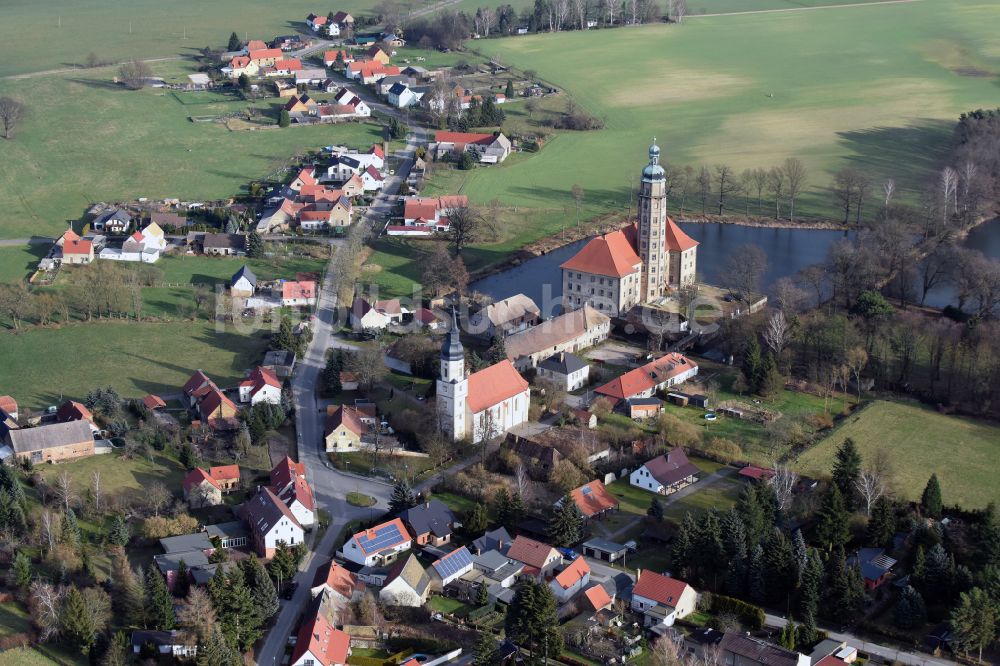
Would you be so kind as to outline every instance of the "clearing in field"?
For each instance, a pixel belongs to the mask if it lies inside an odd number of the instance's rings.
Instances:
[[[980,421],[944,415],[928,408],[912,404],[878,401],[851,417],[830,435],[800,456],[795,466],[804,474],[826,476],[830,475],[836,450],[846,437],[854,440],[863,459],[882,447],[888,452],[895,467],[895,492],[904,499],[917,501],[930,475],[936,472],[941,482],[945,503],[949,505],[957,504],[969,509],[984,507],[988,502],[1000,500],[1000,492],[995,483],[995,466],[1000,454],[1000,426]]]
[[[727,164],[737,169],[772,166],[791,156],[804,160],[810,172],[808,186],[796,209],[805,216],[835,215],[827,188],[835,171],[848,165],[862,169],[876,179],[891,177],[900,185],[896,195],[912,200],[946,154],[953,126],[961,111],[996,105],[996,84],[1000,69],[1000,35],[986,27],[1000,21],[1000,5],[982,0],[959,0],[951,3],[921,2],[689,19],[684,25],[653,25],[621,30],[576,31],[472,43],[481,53],[495,54],[519,69],[531,69],[572,96],[576,102],[607,121],[604,131],[559,133],[536,156],[498,168],[478,169],[465,178],[463,192],[475,200],[536,207],[572,206],[570,191],[575,182],[583,186],[587,211],[591,214],[628,207],[630,183],[643,163],[651,136],[657,136],[666,160],[677,165]]]
[[[362,148],[381,139],[379,125],[358,123],[250,131],[229,131],[221,123],[191,123],[189,116],[218,116],[246,111],[249,103],[230,96],[215,96],[200,104],[181,104],[184,95],[158,89],[131,91],[112,85],[113,67],[23,80],[0,80],[0,93],[27,101],[26,117],[18,126],[14,140],[4,142],[4,159],[0,164],[0,238],[26,238],[34,235],[53,236],[65,229],[67,219],[79,219],[91,202],[151,198],[175,197],[191,201],[228,197],[245,190],[251,180],[262,178],[293,162],[295,156],[325,145],[339,143]],[[189,63],[157,63],[153,71],[177,80],[192,70]],[[275,99],[255,104],[264,114],[271,114]]]
[[[19,333],[3,333],[0,348],[0,387],[26,407],[41,409],[67,398],[80,399],[94,387],[114,386],[124,397],[141,397],[149,393],[168,394],[178,393],[193,371],[200,368],[222,386],[234,384],[259,360],[266,346],[265,334],[245,335],[232,330],[217,331],[213,322],[158,323],[108,322],[69,325],[58,328],[36,328]]]

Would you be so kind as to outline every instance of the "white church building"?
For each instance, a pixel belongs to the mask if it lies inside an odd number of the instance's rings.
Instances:
[[[467,439],[474,443],[500,436],[512,428],[528,420],[530,393],[528,382],[519,374],[512,363],[507,359],[474,373],[466,374],[464,349],[460,341],[457,321],[453,316],[453,324],[443,343],[440,364],[440,378],[437,382],[437,409],[442,428],[454,441]]]

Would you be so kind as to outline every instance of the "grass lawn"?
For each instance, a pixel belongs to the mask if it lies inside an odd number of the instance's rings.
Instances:
[[[57,477],[64,472],[68,473],[74,488],[81,497],[86,495],[86,491],[91,485],[92,474],[96,471],[100,471],[102,478],[102,485],[111,492],[127,489],[132,490],[142,490],[154,482],[162,482],[170,491],[180,493],[180,484],[186,471],[178,462],[162,454],[156,454],[152,462],[144,458],[126,459],[113,452],[109,454],[90,457],[57,465],[38,466],[39,470],[48,483],[54,484]]]
[[[362,507],[368,507],[373,505],[377,502],[374,498],[359,492],[349,492],[346,497],[346,501],[353,506]]]
[[[140,397],[149,393],[177,393],[194,370],[201,368],[223,387],[236,383],[253,364],[259,361],[266,346],[265,334],[243,335],[230,328],[219,332],[211,322],[144,324],[96,321],[89,324],[75,324],[57,328],[33,329],[16,334],[8,331],[0,332],[0,387],[25,406],[40,409],[69,397],[80,399],[94,387],[112,385],[125,397]]]
[[[45,256],[49,249],[49,245],[27,245],[15,247],[0,247],[0,283],[8,283],[20,281],[29,277],[37,267],[39,260]]]
[[[471,511],[475,507],[477,503],[469,498],[451,493],[442,493],[434,492],[433,498],[441,501],[451,509],[456,512],[463,514]]]
[[[711,508],[718,508],[724,511],[729,509],[736,502],[743,485],[737,479],[722,479],[698,490],[680,500],[664,505],[665,518],[679,523],[688,511],[697,515]],[[651,503],[654,494],[630,485],[627,478],[616,481],[607,487],[619,499],[621,511],[644,516]],[[670,496],[658,496],[662,504],[670,501]]]
[[[459,617],[465,617],[474,607],[452,598],[447,598],[437,595],[428,598],[427,605],[432,611],[455,615]]]
[[[18,648],[0,653],[0,666],[62,666],[63,662],[57,661],[51,657],[47,656],[37,649],[23,648]],[[87,663],[82,656],[77,660],[65,663]],[[50,649],[47,645],[44,649]]]
[[[991,501],[1000,501],[1000,490],[994,481],[992,469],[1000,453],[1000,427],[990,423],[940,414],[934,410],[913,404],[878,401],[847,420],[826,438],[800,456],[796,466],[802,473],[829,476],[837,448],[848,436],[854,440],[863,459],[882,447],[890,453],[895,470],[895,490],[901,497],[911,500],[918,499],[931,473],[936,473],[941,481],[945,504],[959,504],[968,509],[981,508]]]
[[[246,101],[224,101],[194,105],[180,103],[174,94],[157,88],[131,92],[109,84],[114,73],[111,67],[22,80],[0,80],[0,93],[26,100],[29,109],[13,140],[5,142],[5,158],[0,166],[0,239],[57,234],[65,228],[65,219],[79,219],[91,202],[121,199],[178,197],[184,200],[223,198],[244,191],[251,179],[260,179],[289,163],[291,157],[330,143],[366,147],[379,138],[379,125],[358,123],[250,131],[230,131],[220,123],[191,123],[189,116],[214,116],[246,110]],[[156,64],[154,70],[189,71],[190,62]],[[274,99],[257,103],[257,108],[269,110]],[[278,10],[298,19],[296,12],[283,5]],[[23,53],[13,60],[26,62]]]
[[[959,113],[996,103],[995,75],[1000,67],[1000,36],[990,28],[1000,17],[1000,6],[987,0],[958,0],[948,4],[931,2],[694,19],[682,25],[652,25],[631,29],[626,38],[618,31],[573,31],[470,44],[519,68],[532,69],[573,96],[577,103],[606,120],[606,130],[582,133],[559,133],[535,157],[498,168],[477,168],[465,179],[463,192],[475,201],[501,200],[508,205],[544,208],[571,207],[571,187],[575,182],[584,187],[588,212],[625,208],[652,136],[657,136],[665,159],[678,165],[728,164],[737,169],[772,166],[790,155],[804,160],[810,172],[809,186],[796,205],[800,215],[833,215],[831,198],[826,188],[834,171],[848,165],[866,170],[877,180],[892,176],[898,184],[897,195],[911,200],[944,153]],[[790,4],[787,0],[760,0],[749,5]],[[741,0],[712,0],[735,9]]]
[[[263,259],[251,259],[232,257],[213,257],[170,254],[164,256],[155,266],[163,271],[163,279],[164,283],[205,284],[228,283],[231,277],[245,264],[254,272],[258,279],[267,280],[282,278],[294,279],[296,272],[322,272],[326,263],[325,259],[298,256]]]
[[[16,634],[30,631],[31,627],[31,621],[28,612],[19,604],[15,602],[0,603],[0,638]]]

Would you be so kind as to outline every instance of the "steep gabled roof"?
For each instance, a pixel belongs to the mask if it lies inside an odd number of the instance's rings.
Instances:
[[[689,461],[683,449],[676,448],[665,454],[646,462],[644,466],[655,479],[665,486],[671,485],[688,477],[697,475],[699,471],[697,467]]]
[[[282,299],[310,299],[316,297],[316,282],[312,281],[303,281],[299,282],[287,281],[282,284]]]
[[[689,587],[686,582],[656,573],[650,570],[642,569],[632,592],[633,596],[638,595],[654,601],[664,606],[675,607],[684,591]]]
[[[81,420],[74,420],[63,423],[58,423],[28,428],[9,430],[7,436],[15,453],[22,454],[45,449],[94,441],[89,422]]]
[[[601,480],[595,480],[571,491],[570,496],[584,517],[591,517],[610,509],[618,507],[619,502],[606,488]]]
[[[367,555],[376,554],[403,544],[413,539],[399,517],[391,520],[353,535],[352,539],[356,541],[360,549]]]
[[[345,598],[350,599],[355,591],[365,589],[365,584],[359,581],[356,575],[332,559],[318,569],[314,577],[313,588],[325,584]]]
[[[584,591],[584,596],[590,608],[595,611],[601,610],[611,604],[612,600],[603,585],[599,584],[593,584]]]
[[[239,480],[241,475],[239,466],[234,464],[232,465],[214,466],[209,469],[209,476],[216,481],[224,481]]]
[[[472,133],[444,131],[437,131],[434,138],[435,142],[442,143],[489,145],[494,140],[494,135],[487,133]]]
[[[594,274],[620,278],[641,270],[642,261],[622,229],[591,239],[576,255],[562,264],[560,268]]]
[[[314,496],[305,476],[305,467],[303,463],[296,463],[287,456],[271,470],[270,476],[271,486],[276,496],[287,505],[290,506],[296,501],[311,512],[315,506]]]
[[[325,435],[328,435],[338,428],[342,425],[360,437],[366,433],[368,429],[361,420],[361,416],[354,407],[344,405],[340,405],[328,413],[325,425]]]
[[[243,506],[243,512],[250,529],[262,535],[266,535],[281,518],[287,518],[296,526],[301,529],[301,525],[286,504],[280,500],[270,488],[264,487]]]
[[[552,546],[523,536],[517,536],[512,544],[507,556],[509,558],[538,569],[542,569],[551,553],[555,550]]]
[[[685,251],[699,245],[699,243],[686,234],[669,216],[666,220],[665,239],[666,250],[679,251]]]
[[[332,666],[336,664],[346,664],[348,659],[350,644],[350,636],[346,633],[335,628],[318,607],[314,615],[310,612],[307,620],[303,622],[290,658],[290,663],[296,663],[308,652],[319,662],[319,666]]]
[[[398,578],[401,579],[419,595],[423,595],[430,585],[431,581],[426,571],[415,555],[411,553],[410,555],[398,561],[390,570],[388,575],[385,580],[386,586]]]
[[[217,489],[221,489],[216,480],[212,478],[210,474],[203,469],[196,467],[187,474],[183,479],[182,486],[185,492],[189,491],[194,487],[201,485],[203,482],[207,482]]]
[[[451,526],[455,521],[454,513],[440,500],[433,499],[427,502],[405,510],[400,515],[404,522],[412,528],[415,536],[430,533],[437,537],[443,537],[451,534],[452,530]]]
[[[620,400],[627,399],[644,391],[649,390],[673,377],[698,367],[696,363],[676,352],[671,352],[640,367],[630,371],[596,389],[595,392]]]
[[[478,413],[511,397],[528,390],[528,383],[516,370],[510,360],[504,360],[468,376],[468,406],[473,414]]]
[[[569,589],[590,572],[590,568],[586,561],[582,556],[578,556],[561,572],[555,576],[556,583],[564,590]]]
[[[81,403],[71,400],[67,400],[59,408],[56,414],[57,421],[64,422],[78,420],[93,422],[93,417],[89,409]]]

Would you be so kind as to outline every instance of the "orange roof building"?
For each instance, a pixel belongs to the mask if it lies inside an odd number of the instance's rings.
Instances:
[[[698,365],[680,353],[671,352],[663,356],[628,372],[596,389],[596,393],[606,396],[616,403],[625,400],[650,397],[658,390],[681,384],[698,373]]]
[[[309,613],[309,617],[303,622],[291,655],[290,664],[314,664],[318,666],[344,666],[351,652],[350,647],[350,636],[344,632],[337,629],[331,624],[317,603],[315,607],[315,614]]]
[[[666,187],[665,172],[659,164],[660,149],[654,142],[649,151],[649,164],[643,169],[639,192],[638,221],[623,229],[593,238],[575,255],[562,265],[564,306],[574,308],[589,304],[612,317],[623,316],[639,304],[656,302],[682,286],[693,283],[696,275],[697,242],[685,233],[666,213]]]
[[[619,501],[611,494],[600,480],[594,480],[570,492],[570,497],[577,506],[583,516],[588,519],[603,515],[606,512],[619,509]]]

